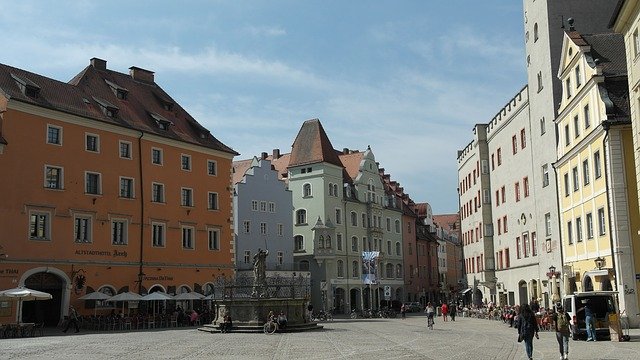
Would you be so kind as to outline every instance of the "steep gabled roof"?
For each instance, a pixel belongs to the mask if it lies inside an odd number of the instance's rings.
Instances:
[[[355,180],[358,175],[360,171],[360,165],[362,161],[364,153],[359,151],[351,151],[347,153],[340,153],[339,158],[344,168],[350,179]]]
[[[248,159],[236,161],[233,161],[233,184],[237,184],[237,183],[241,182],[248,169],[250,168],[252,163],[254,159],[252,158],[253,159]]]
[[[591,56],[593,60],[598,60],[598,65],[602,67],[602,74],[606,76],[614,76],[627,75],[627,70],[624,37],[622,34],[612,33],[601,33],[603,34],[583,35],[582,37],[591,47]]]
[[[290,167],[326,162],[340,167],[344,167],[340,160],[321,124],[318,119],[312,119],[304,122],[300,130],[293,143],[289,164]]]
[[[459,218],[458,214],[442,214],[438,215],[433,215],[433,221],[441,227],[448,230],[452,230],[459,231],[458,224]],[[454,229],[450,228],[453,226],[457,228]]]

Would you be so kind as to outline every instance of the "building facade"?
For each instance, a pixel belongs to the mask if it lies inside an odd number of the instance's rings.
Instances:
[[[51,293],[54,299],[44,302],[25,302],[22,313],[17,314],[13,302],[0,302],[0,321],[11,322],[18,320],[57,325],[72,303],[82,313],[94,313],[78,297],[93,291],[101,291],[110,295],[129,290],[141,293],[160,291],[175,293],[188,291],[211,292],[213,276],[234,273],[231,219],[231,162],[235,152],[218,140],[194,119],[154,82],[153,72],[132,66],[128,75],[107,69],[105,60],[94,58],[88,66],[67,84],[7,65],[0,65],[0,130],[3,140],[0,163],[4,176],[0,176],[0,234],[0,244],[8,257],[2,260],[3,273],[0,279],[0,289],[24,286]]]

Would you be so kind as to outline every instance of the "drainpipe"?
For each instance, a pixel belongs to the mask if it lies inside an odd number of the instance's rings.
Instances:
[[[610,194],[608,190],[610,188],[609,186],[607,153],[607,149],[606,145],[608,138],[609,134],[609,130],[612,124],[608,120],[604,120],[602,123],[603,130],[605,131],[605,135],[603,139],[603,158],[605,162],[605,169],[604,173],[605,179],[606,196],[607,200],[607,205],[610,206]],[[611,213],[613,210],[611,207],[609,210],[608,223],[610,235],[610,243],[612,264],[612,268],[616,277],[614,284],[614,291],[618,292],[618,277],[616,273],[616,260],[614,250],[614,244],[612,226]]]
[[[143,271],[143,267],[144,231],[144,223],[145,209],[143,180],[142,159],[142,147],[141,140],[145,133],[141,131],[138,140],[138,148],[139,170],[139,176],[140,182],[139,188],[140,198],[140,237],[139,262],[138,285],[138,293],[141,294],[142,292],[142,280],[144,275]]]
[[[564,259],[562,239],[562,228],[563,230],[562,217],[560,203],[560,198],[561,194],[558,192],[559,188],[557,184],[558,184],[558,175],[557,171],[556,164],[551,164],[554,171],[555,176],[556,196],[556,200],[558,212],[557,216],[558,220],[558,228],[560,255],[561,259],[560,260],[561,267],[564,263],[565,265]],[[564,278],[564,271],[562,271],[563,276],[562,279],[563,288],[568,288],[564,281],[568,281],[569,277]],[[552,286],[556,286],[553,283]],[[562,299],[562,296],[559,297]]]

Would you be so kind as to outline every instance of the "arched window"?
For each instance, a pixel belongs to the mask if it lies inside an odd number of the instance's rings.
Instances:
[[[355,236],[353,236],[352,239],[352,250],[353,252],[357,252],[358,250],[358,238]]]
[[[534,42],[536,42],[537,41],[539,37],[538,30],[538,25],[536,22],[534,25]]]
[[[394,269],[393,264],[389,263],[386,264],[385,273],[385,277],[388,278],[393,278],[394,273],[393,275]]]
[[[312,196],[312,189],[311,184],[307,183],[306,182],[303,186],[303,197],[308,197]]]
[[[353,278],[357,278],[359,275],[359,266],[358,261],[353,261],[352,266],[352,276]]]
[[[344,263],[342,260],[338,260],[337,263],[337,277],[339,278],[343,278],[344,276]]]
[[[400,242],[396,242],[395,247],[396,255],[401,255],[401,246]]]
[[[358,220],[357,215],[353,210],[351,213],[351,225],[353,226],[357,226]]]
[[[333,192],[335,197],[339,196],[338,191],[338,185],[336,184],[333,185],[334,189]]]
[[[304,271],[309,271],[310,266],[309,265],[309,261],[307,260],[301,260],[299,264],[299,270]]]
[[[329,183],[328,187],[329,195],[330,196],[334,196],[334,188],[332,183]]]
[[[319,249],[323,249],[325,246],[324,236],[322,235],[320,235],[318,241],[318,247]]]
[[[328,250],[329,249],[332,247],[331,240],[331,236],[329,235],[327,235],[325,242],[325,246]]]
[[[365,227],[367,226],[367,218],[365,213],[363,213],[362,216],[362,226]]]
[[[296,224],[298,225],[305,224],[307,223],[306,214],[306,210],[302,209],[300,209],[296,211]]]
[[[304,247],[304,237],[301,235],[298,235],[294,236],[294,250],[297,251],[302,251]]]
[[[400,233],[400,222],[399,220],[395,220],[395,231],[396,233]]]
[[[397,264],[396,267],[396,278],[400,278],[404,277],[402,275],[402,266],[401,264]]]

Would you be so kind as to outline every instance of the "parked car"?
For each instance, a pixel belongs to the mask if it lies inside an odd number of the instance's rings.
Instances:
[[[418,302],[407,302],[404,304],[407,312],[420,312],[422,309],[422,307],[420,303]]]
[[[579,292],[563,297],[563,305],[564,309],[570,317],[571,321],[571,336],[573,340],[586,338],[585,314],[583,309],[588,300],[594,312],[596,319],[596,337],[599,339],[610,339],[609,320],[609,315],[613,314],[618,315],[618,310],[616,292],[612,291],[593,291],[589,292]]]

